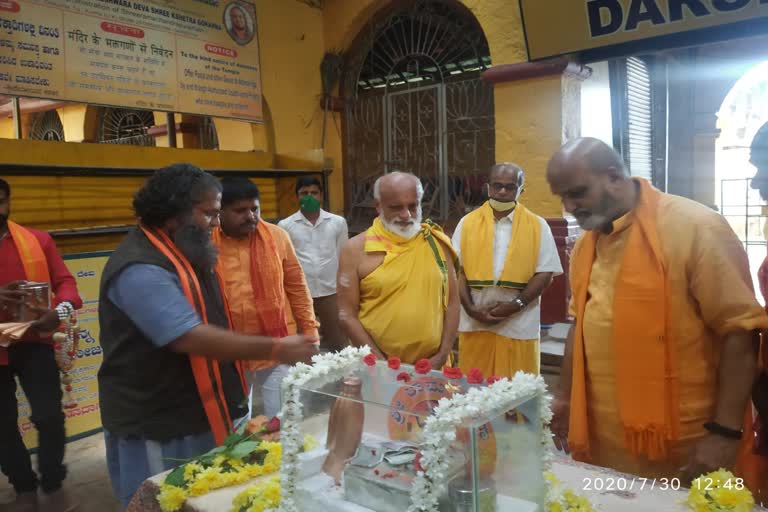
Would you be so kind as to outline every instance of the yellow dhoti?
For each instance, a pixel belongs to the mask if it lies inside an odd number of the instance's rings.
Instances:
[[[412,364],[420,359],[434,356],[440,350],[448,290],[446,263],[443,247],[450,247],[450,240],[435,227],[424,223],[422,232],[412,239],[408,240],[387,231],[376,218],[372,227],[365,233],[365,253],[386,253],[383,263],[360,282],[360,304],[359,319],[378,347],[388,357],[399,357],[403,362]]]
[[[476,332],[463,332],[459,334],[459,366],[464,373],[468,372],[470,368],[476,368],[482,371],[484,376],[512,377],[517,371],[534,374],[540,374],[540,343],[539,339],[522,340],[509,338],[487,331],[478,331]]]

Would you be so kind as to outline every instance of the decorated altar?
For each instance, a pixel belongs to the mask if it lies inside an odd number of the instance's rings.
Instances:
[[[675,481],[651,481],[576,462],[554,452],[547,426],[551,416],[549,395],[541,377],[519,373],[512,380],[481,376],[476,370],[465,376],[456,368],[434,371],[422,360],[413,367],[400,364],[399,360],[376,361],[366,348],[349,348],[339,353],[316,356],[313,365],[297,365],[284,381],[281,420],[263,420],[231,435],[222,446],[195,460],[145,481],[127,511],[199,512],[218,511],[246,512],[279,511],[402,512],[497,511],[512,512],[616,510],[629,511],[687,511],[688,492]],[[740,512],[751,510],[751,494],[741,489],[730,487],[726,494],[698,493],[695,500],[728,500],[741,506],[717,510]]]

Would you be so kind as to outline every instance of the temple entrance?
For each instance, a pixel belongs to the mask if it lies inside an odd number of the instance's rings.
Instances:
[[[375,215],[372,190],[374,181],[384,173],[398,170],[412,172],[420,178],[424,187],[423,214],[451,229],[463,215],[483,202],[483,174],[495,161],[493,87],[480,80],[480,73],[490,65],[490,52],[482,29],[469,11],[457,2],[434,0],[419,0],[410,2],[384,14],[367,25],[348,54],[345,77],[341,87],[346,97],[345,136],[345,185],[346,209],[352,233],[364,230]]]

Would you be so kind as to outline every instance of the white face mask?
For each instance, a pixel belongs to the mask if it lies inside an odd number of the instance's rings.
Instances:
[[[504,212],[512,210],[517,207],[518,200],[520,195],[522,191],[522,188],[518,188],[515,195],[514,199],[510,201],[501,201],[491,198],[490,197],[490,184],[487,184],[487,191],[489,198],[489,204],[494,211],[500,212]]]
[[[421,229],[422,213],[421,205],[419,206],[416,213],[416,216],[411,218],[410,222],[407,226],[385,219],[383,213],[379,215],[379,218],[385,228],[389,231],[401,237],[409,240],[417,236]]]

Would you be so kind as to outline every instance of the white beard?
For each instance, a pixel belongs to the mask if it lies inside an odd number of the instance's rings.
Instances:
[[[611,222],[607,216],[598,214],[592,214],[587,217],[583,218],[578,218],[577,216],[577,221],[582,229],[589,231],[600,229],[609,224]]]
[[[411,219],[411,223],[406,226],[403,226],[394,222],[387,221],[381,213],[379,218],[385,228],[389,231],[401,237],[409,240],[417,236],[421,230],[422,212],[421,207],[419,207],[415,217]]]

